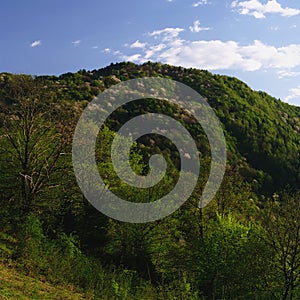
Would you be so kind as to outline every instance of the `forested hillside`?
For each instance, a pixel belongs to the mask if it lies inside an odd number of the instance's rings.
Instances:
[[[0,74],[0,257],[2,266],[10,267],[22,274],[53,285],[76,288],[76,297],[95,299],[300,299],[300,108],[286,104],[261,91],[254,91],[236,78],[213,74],[205,70],[191,69],[149,62],[141,65],[125,62],[111,65],[103,69],[63,74],[59,76],[39,76]],[[99,94],[111,86],[126,80],[144,77],[164,77],[184,83],[199,92],[213,109],[221,122],[227,143],[227,162],[225,175],[220,189],[208,206],[202,209],[197,207],[210,166],[210,148],[203,130],[188,113],[163,101],[148,98],[146,107],[137,100],[116,110],[107,121],[97,140],[96,159],[100,174],[113,192],[135,202],[149,202],[158,199],[174,186],[178,178],[179,154],[170,141],[157,136],[144,137],[134,144],[131,165],[141,175],[149,171],[148,162],[151,154],[163,153],[168,163],[168,171],[161,185],[145,190],[138,191],[120,182],[114,171],[110,156],[110,147],[116,131],[131,117],[148,112],[164,113],[180,121],[195,139],[201,155],[202,176],[190,199],[177,211],[164,219],[144,224],[123,223],[107,217],[96,210],[83,196],[76,182],[72,165],[72,138],[78,120],[84,108]],[[9,299],[9,294],[0,285],[0,292]]]

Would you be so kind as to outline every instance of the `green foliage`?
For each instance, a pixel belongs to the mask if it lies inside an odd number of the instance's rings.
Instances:
[[[211,221],[207,232],[203,240],[199,240],[199,244],[195,264],[197,276],[197,281],[200,283],[201,289],[208,298],[235,299],[242,296],[250,297],[254,295],[253,291],[258,290],[260,285],[265,267],[264,255],[268,252],[266,248],[258,238],[259,229],[254,228],[250,225],[245,225],[239,222],[230,216],[224,218],[217,215],[215,220]]]
[[[269,247],[270,251],[270,255],[267,259],[268,263],[271,267],[268,276],[265,280],[268,287],[273,291],[275,295],[283,299],[291,299],[299,297],[300,287],[300,211],[299,193],[293,196],[284,194],[280,197],[279,195],[274,195],[273,200],[268,202],[265,209],[261,212],[262,223],[265,229],[262,236],[263,240]]]
[[[2,232],[0,232],[0,260],[5,259],[3,260],[8,259],[12,257],[15,251],[17,240],[11,236],[6,233]]]

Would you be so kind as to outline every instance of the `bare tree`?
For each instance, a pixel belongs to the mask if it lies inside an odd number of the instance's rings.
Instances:
[[[14,187],[13,192],[10,197],[16,205],[19,205],[21,209],[27,212],[35,209],[35,201],[36,197],[47,185],[51,184],[51,177],[57,170],[57,164],[60,157],[62,148],[61,135],[56,129],[53,122],[51,120],[53,112],[51,106],[51,100],[52,94],[47,87],[30,76],[24,75],[10,76],[2,87],[0,97],[1,120],[2,126],[0,129],[0,150],[1,158],[9,167],[5,169],[11,173],[10,180],[10,186]]]

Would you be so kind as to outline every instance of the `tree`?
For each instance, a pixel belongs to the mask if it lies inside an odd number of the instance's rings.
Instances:
[[[300,295],[300,210],[300,195],[298,194],[291,196],[283,196],[280,202],[276,201],[279,196],[275,195],[273,196],[274,200],[269,202],[267,206],[263,211],[262,219],[262,223],[265,228],[265,230],[263,238],[271,250],[272,255],[269,262],[271,266],[269,276],[266,281],[267,281],[268,287],[272,289],[276,295],[280,294],[281,299],[299,299]]]
[[[60,184],[52,181],[54,175],[57,175],[57,166],[60,158],[63,145],[61,135],[55,127],[54,123],[52,122],[54,114],[53,107],[53,95],[50,89],[42,83],[30,76],[22,75],[17,76],[11,76],[6,79],[5,87],[1,91],[0,97],[1,119],[2,127],[0,130],[1,146],[0,144],[1,164],[4,168],[6,178],[10,182],[5,182],[9,187],[6,200],[10,200],[13,205],[25,212],[36,210],[41,203],[38,203],[38,196],[47,186],[51,188]]]
[[[223,216],[217,215],[215,220],[211,220],[209,223],[203,239],[198,239],[198,247],[195,249],[194,258],[189,272],[194,274],[196,283],[198,287],[208,299],[236,299],[240,297],[252,298],[255,290],[257,292],[260,288],[261,275],[264,274],[265,264],[264,262],[265,248],[263,244],[257,237],[260,228],[249,224],[244,224],[231,216],[233,215]]]

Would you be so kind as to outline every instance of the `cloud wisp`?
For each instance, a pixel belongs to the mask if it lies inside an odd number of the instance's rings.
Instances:
[[[285,78],[296,77],[300,76],[300,72],[298,71],[283,70],[279,70],[278,72],[277,70],[277,74],[279,78],[280,79]]]
[[[107,54],[111,53],[113,51],[109,48],[105,48],[102,52],[103,52]]]
[[[76,41],[72,41],[72,44],[76,47],[80,45],[82,41],[80,40],[74,40]]]
[[[148,35],[157,38],[155,39],[160,38],[165,42],[168,42],[172,41],[179,36],[180,32],[184,31],[184,29],[182,28],[174,28],[169,27],[159,30],[152,31],[151,33],[148,33]]]
[[[206,5],[209,4],[208,0],[202,0],[200,1],[194,2],[192,5],[192,7],[197,7],[202,5]]]
[[[290,103],[290,100],[293,100],[297,98],[300,98],[300,86],[293,88],[289,90],[289,92],[288,97],[287,95],[284,99],[284,101]]]
[[[41,46],[42,43],[41,40],[37,40],[35,41],[30,44],[30,47],[34,48],[40,46]]]
[[[266,2],[268,3],[263,4],[258,0],[238,1],[236,0],[231,3],[231,7],[239,13],[239,14],[252,16],[258,19],[261,19],[266,18],[266,14],[279,14],[284,17],[289,17],[294,16],[300,14],[300,10],[292,8],[287,7],[283,8],[280,3],[277,2],[277,0],[270,0]]]
[[[193,22],[193,26],[189,26],[190,31],[194,33],[198,33],[198,32],[210,30],[210,28],[208,27],[202,27],[200,26],[200,22],[201,21],[197,20]]]
[[[137,40],[129,46],[131,47],[129,48],[144,48],[146,45],[146,43],[142,43],[138,40]]]

